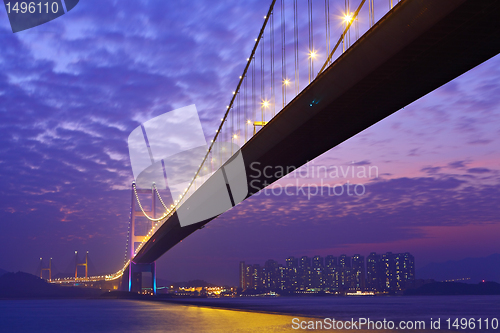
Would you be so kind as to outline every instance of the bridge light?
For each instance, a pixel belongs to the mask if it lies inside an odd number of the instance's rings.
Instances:
[[[313,50],[309,52],[309,58],[313,59],[317,56],[317,52],[314,50]]]
[[[249,120],[248,119],[247,124],[251,124],[251,121]]]
[[[343,19],[345,23],[349,23],[353,20],[353,16],[352,13],[347,13],[349,14],[344,14],[344,15]]]
[[[265,108],[267,108],[269,105],[269,101],[267,100],[263,100],[262,102],[262,106]]]
[[[284,85],[287,86],[290,84],[290,80],[289,79],[285,79],[283,82]]]

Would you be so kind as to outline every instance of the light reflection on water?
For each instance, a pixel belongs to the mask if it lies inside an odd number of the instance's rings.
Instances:
[[[441,318],[444,324],[446,318],[500,318],[500,295],[495,296],[423,296],[401,297],[290,297],[264,298],[204,299],[178,299],[175,303],[144,301],[99,299],[91,300],[0,300],[0,333],[24,332],[122,332],[278,332],[298,332],[292,329],[292,319],[298,317],[304,320],[311,320],[311,317],[343,320],[357,319],[361,317],[377,320],[423,320],[428,323],[431,318]],[[196,302],[199,306],[179,303],[182,302]],[[228,310],[224,308],[234,309],[238,308],[242,310]],[[480,332],[489,332],[483,328]],[[278,312],[291,314],[274,314]]]
[[[291,329],[291,321],[294,316],[197,307],[165,303],[128,300],[8,300],[0,302],[0,332],[120,332],[252,332],[279,332],[296,331]]]

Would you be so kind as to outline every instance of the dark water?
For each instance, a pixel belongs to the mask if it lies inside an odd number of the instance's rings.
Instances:
[[[181,300],[176,303],[123,300],[0,300],[0,332],[188,332],[298,332],[292,329],[292,319],[299,316],[303,321],[310,317],[324,317],[346,320],[363,317],[373,320],[422,320],[429,322],[430,318],[441,318],[443,329],[443,321],[449,318],[500,318],[500,296],[431,296],[427,297],[345,297],[259,298],[213,299],[195,300],[199,305],[187,304],[179,304],[178,302],[193,302],[192,299]],[[491,332],[500,332],[500,328],[496,330],[487,330]]]
[[[287,297],[265,298],[258,297],[250,298],[220,299],[202,299],[195,301],[188,299],[181,299],[176,302],[225,307],[235,307],[255,311],[270,311],[316,317],[332,317],[343,320],[347,320],[363,316],[378,319],[389,318],[393,320],[413,320],[439,317],[444,318],[471,317],[496,318],[500,319],[500,296],[414,296],[374,297],[364,296],[354,297]]]

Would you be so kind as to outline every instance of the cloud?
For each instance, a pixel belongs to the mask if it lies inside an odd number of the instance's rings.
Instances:
[[[488,173],[492,171],[487,168],[482,168],[479,167],[475,168],[471,168],[467,170],[468,171],[466,172],[479,174]]]
[[[479,139],[477,140],[469,141],[468,143],[472,145],[485,145],[490,143],[494,141],[492,140],[483,139]]]
[[[441,167],[424,167],[426,168],[422,168],[421,171],[424,172],[431,174],[435,174],[439,172],[441,169]]]
[[[467,162],[465,161],[456,161],[448,163],[448,166],[453,169],[461,169],[466,167]]]
[[[352,165],[357,166],[362,166],[369,165],[372,163],[368,160],[365,160],[361,161],[352,163]]]

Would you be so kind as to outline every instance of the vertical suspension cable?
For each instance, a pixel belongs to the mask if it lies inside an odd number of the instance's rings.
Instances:
[[[369,23],[370,29],[374,24],[375,23],[374,16],[374,0],[369,0]]]
[[[227,124],[227,128],[226,137],[227,135],[226,143],[227,141],[230,145],[230,152],[231,153],[230,157],[233,153],[233,147],[232,142],[233,144],[234,125],[234,112],[235,114],[234,108],[232,105],[230,109],[231,121],[231,125]]]
[[[345,12],[344,27],[344,31],[350,24],[352,19],[352,15],[350,11],[350,2],[349,0],[345,0]],[[343,35],[343,52],[345,52],[349,46],[350,44],[350,27],[347,32]]]
[[[244,142],[245,144],[248,139],[248,120],[249,122],[247,111],[248,102],[247,99],[247,87],[248,75],[246,75],[244,79],[244,115],[243,119],[244,125],[244,130],[245,140]]]
[[[230,136],[228,142],[233,143],[234,140],[233,139],[235,132],[235,121],[234,123],[235,117],[235,109],[233,108],[230,109],[231,117],[231,126],[228,131],[228,135]],[[231,146],[231,153],[232,151],[232,144]],[[238,111],[236,108],[236,112],[238,112]]]
[[[309,41],[309,60],[309,84],[312,80],[313,76],[314,66],[313,68],[315,54],[313,40],[313,31],[312,10],[312,0],[308,0],[308,19]]]
[[[236,106],[235,125],[234,134],[233,134],[235,145],[236,143],[239,147],[238,141],[239,143],[240,129],[240,111],[241,113],[240,106],[241,108],[240,101],[240,94],[238,91],[236,98]]]
[[[216,166],[216,168],[219,168],[219,162],[221,166],[222,164],[222,151],[221,146],[222,148],[221,141],[223,141],[223,135],[222,137],[223,131],[223,118],[222,121],[222,125],[220,129],[220,133],[217,134],[219,134],[217,138],[218,142],[218,163]]]
[[[390,9],[394,8],[393,7],[393,0],[389,0]]]
[[[265,85],[264,76],[265,56],[265,46],[264,35],[262,35],[262,41],[260,45],[261,47],[261,67],[260,71],[261,81],[261,118],[262,124],[263,124],[265,120],[264,110],[265,100],[266,102],[265,93]]]
[[[355,40],[356,42],[359,38],[359,20],[357,15],[354,19],[355,29]]]
[[[294,51],[295,55],[295,85],[296,95],[298,95],[300,86],[299,83],[299,52],[298,54],[299,47],[298,45],[299,41],[298,20],[298,7],[297,0],[293,0],[294,8],[294,37],[295,47]]]
[[[270,18],[270,53],[271,83],[271,97],[272,117],[276,116],[275,115],[275,87],[274,83],[275,79],[274,71],[275,61],[274,56],[275,58],[274,45],[274,12],[272,12]]]
[[[329,11],[330,5],[329,0],[325,0],[325,24],[326,34],[325,32],[326,40],[326,51],[327,49],[326,57],[327,55],[327,58],[330,53],[330,9]]]
[[[256,113],[255,115],[257,105],[256,102],[255,80],[255,57],[253,58],[252,67],[252,100],[253,98],[252,105],[252,114],[251,125],[252,123],[253,125],[256,120]],[[255,125],[254,124],[254,129],[255,129]]]
[[[351,24],[352,26],[352,22],[353,18],[352,14],[350,10],[350,0],[346,0],[347,6],[347,11],[350,18]],[[351,34],[350,35],[351,30],[350,27],[348,31],[347,44],[347,48],[350,47],[351,43],[351,38],[350,40]]]
[[[224,147],[224,143],[227,142],[225,135],[225,131],[228,119],[227,118],[222,121],[221,134],[221,141],[220,139],[221,149],[220,164],[221,166],[224,162],[224,151],[223,153]]]
[[[238,92],[237,99],[237,106],[236,123],[236,127],[234,135],[234,140],[236,145],[237,144],[239,146],[240,129],[240,95]]]
[[[282,78],[281,82],[282,86],[282,107],[283,109],[286,103],[286,85],[287,87],[289,80],[288,82],[286,71],[286,22],[285,15],[284,0],[281,0],[281,37],[282,51],[281,55],[282,65]]]

